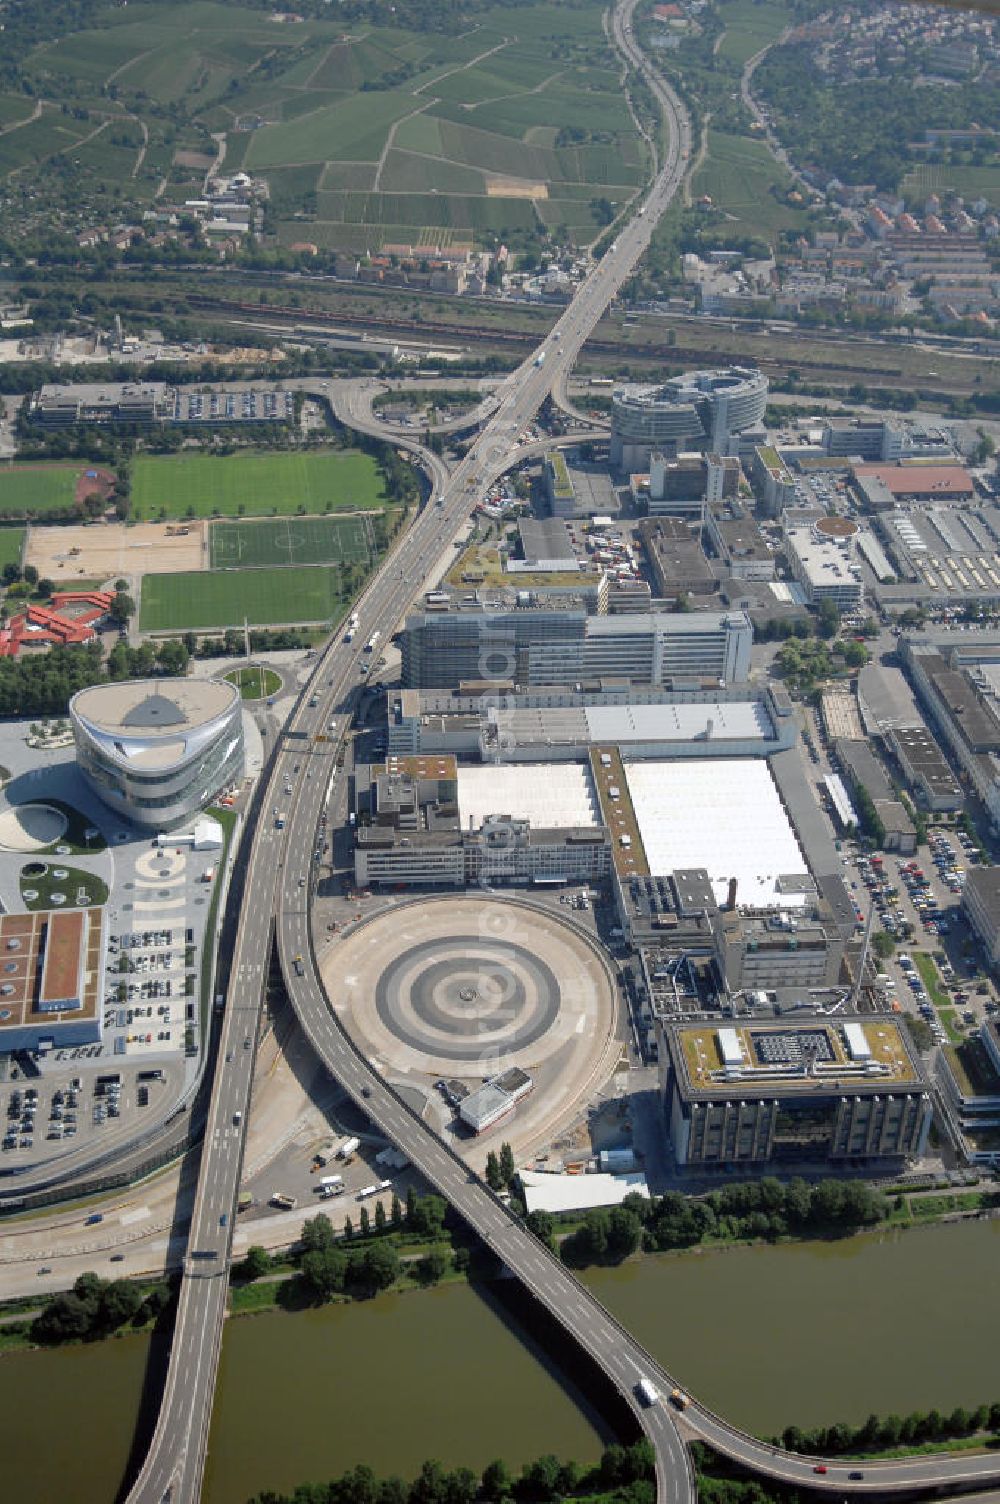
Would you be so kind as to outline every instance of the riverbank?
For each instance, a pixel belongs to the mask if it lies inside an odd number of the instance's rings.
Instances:
[[[657,1248],[641,1246],[616,1252],[607,1248],[597,1254],[583,1244],[583,1263],[573,1256],[595,1215],[534,1219],[534,1230],[583,1275],[598,1269],[615,1269],[648,1259],[763,1247],[840,1245],[883,1228],[901,1232],[931,1225],[1000,1217],[1000,1193],[990,1187],[945,1193],[934,1191],[900,1192],[885,1199],[883,1219],[867,1229],[832,1225],[822,1237],[789,1234],[740,1235],[738,1227],[749,1219],[733,1219],[697,1239],[679,1228],[676,1245]],[[462,1228],[447,1227],[440,1197],[416,1198],[413,1214],[423,1231],[407,1233],[405,1220],[347,1238],[334,1237],[322,1212],[310,1220],[324,1231],[316,1247],[335,1248],[349,1260],[380,1242],[392,1247],[399,1267],[375,1287],[401,1295],[446,1284],[488,1281],[497,1274],[492,1258],[470,1242]],[[276,1310],[293,1313],[327,1302],[340,1303],[369,1298],[376,1290],[370,1286],[351,1291],[342,1275],[338,1282],[310,1286],[303,1278],[303,1259],[292,1251],[272,1256],[257,1248],[232,1271],[229,1300],[231,1318]],[[0,1304],[0,1354],[66,1344],[38,1342],[32,1331],[33,1319],[47,1308],[28,1298]],[[150,1332],[163,1324],[159,1311],[129,1324],[129,1331]],[[66,1340],[103,1340],[123,1335],[118,1329],[104,1332],[69,1333]],[[145,1280],[135,1282],[144,1299],[164,1282]],[[255,1276],[248,1268],[255,1254],[260,1262]],[[685,1200],[685,1208],[702,1205],[704,1201]],[[726,1190],[739,1195],[739,1187]]]
[[[1000,1220],[899,1228],[883,1225],[871,1233],[827,1242],[735,1245],[637,1257],[619,1266],[586,1270],[581,1277],[606,1305],[700,1400],[754,1434],[771,1436],[789,1426],[828,1427],[832,1416],[856,1428],[870,1415],[974,1407],[995,1392],[995,1354],[1000,1343],[1000,1305],[994,1300]],[[288,1493],[304,1478],[325,1478],[376,1458],[379,1471],[411,1476],[427,1456],[480,1470],[498,1454],[515,1467],[548,1451],[591,1465],[612,1436],[572,1366],[538,1343],[532,1315],[511,1280],[488,1284],[450,1278],[415,1299],[395,1293],[299,1310],[257,1309],[254,1320],[227,1320],[203,1504],[241,1504],[266,1487]],[[150,1354],[159,1355],[161,1338],[124,1332],[115,1342],[73,1343],[62,1349],[8,1352],[0,1363],[0,1439],[8,1491],[15,1497],[57,1498],[72,1475],[77,1504],[105,1504],[115,1496],[131,1443]],[[51,1426],[51,1414],[67,1410],[75,1417],[65,1436]],[[725,1332],[725,1363],[705,1334]]]

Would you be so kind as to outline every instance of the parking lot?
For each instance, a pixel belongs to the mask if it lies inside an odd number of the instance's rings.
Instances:
[[[205,422],[274,421],[280,419],[290,421],[294,416],[295,402],[293,393],[251,388],[238,391],[221,391],[206,393],[178,390],[175,401],[174,421],[197,423]]]
[[[124,1054],[141,1046],[176,1047],[186,1034],[192,1047],[198,999],[196,986],[195,957],[195,931],[191,926],[121,933],[109,936],[104,1016],[104,1030],[114,1032],[114,1054]]]
[[[93,1068],[99,1045],[58,1052],[65,1057],[65,1070],[51,1076],[28,1078],[6,1083],[0,1093],[1,1151],[10,1158],[10,1167],[69,1150],[109,1148],[142,1128],[143,1109],[155,1109],[169,1100],[177,1085],[176,1072],[165,1066],[134,1069]]]

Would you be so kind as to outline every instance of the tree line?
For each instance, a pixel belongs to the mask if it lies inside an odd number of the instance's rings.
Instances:
[[[445,1246],[431,1246],[420,1258],[404,1266],[398,1249],[407,1240],[434,1243],[445,1238],[448,1209],[444,1199],[435,1195],[418,1196],[411,1185],[404,1204],[394,1192],[388,1215],[381,1201],[376,1203],[373,1216],[362,1203],[357,1228],[351,1216],[346,1217],[343,1236],[338,1237],[328,1216],[321,1212],[305,1220],[293,1258],[299,1270],[289,1284],[285,1304],[322,1304],[341,1295],[365,1298],[392,1287],[408,1271],[423,1285],[434,1285],[453,1267],[467,1273],[470,1260],[469,1250],[461,1247],[453,1253]],[[264,1248],[253,1244],[234,1273],[238,1280],[253,1282],[271,1270],[273,1260]]]
[[[70,1291],[62,1292],[52,1297],[31,1324],[30,1333],[33,1340],[44,1345],[56,1345],[72,1341],[98,1340],[111,1335],[126,1325],[143,1326],[167,1312],[172,1300],[171,1286],[164,1281],[144,1290],[133,1282],[123,1279],[108,1281],[91,1272],[85,1272],[78,1277]]]
[[[813,1185],[798,1177],[785,1184],[772,1177],[764,1177],[760,1181],[727,1186],[698,1199],[674,1192],[647,1199],[633,1192],[618,1207],[589,1210],[578,1227],[557,1245],[558,1222],[548,1212],[530,1212],[525,1219],[529,1229],[573,1267],[621,1260],[640,1250],[662,1251],[693,1246],[708,1240],[774,1239],[792,1236],[803,1237],[851,1231],[883,1221],[889,1208],[883,1196],[861,1181],[828,1179]]]
[[[41,657],[0,658],[0,717],[56,716],[65,714],[70,700],[77,691],[102,682],[154,676],[158,674],[179,675],[186,671],[189,652],[182,640],[174,638],[154,644],[149,641],[134,649],[120,642],[113,648],[106,666],[102,661],[102,646],[98,640],[83,645],[55,646]]]
[[[904,1417],[894,1414],[879,1418],[874,1412],[858,1427],[840,1423],[809,1430],[790,1424],[774,1442],[791,1451],[812,1455],[833,1456],[862,1452],[880,1452],[905,1447],[958,1439],[985,1432],[1000,1433],[1000,1401],[970,1409],[959,1406],[946,1415],[936,1408],[926,1412],[914,1411]]]
[[[339,1477],[321,1484],[301,1484],[289,1495],[266,1490],[254,1497],[249,1504],[515,1504],[551,1504],[585,1498],[589,1504],[652,1504],[655,1496],[655,1458],[649,1443],[642,1441],[628,1446],[614,1445],[605,1449],[597,1466],[583,1468],[573,1461],[563,1462],[551,1454],[525,1464],[517,1476],[504,1460],[494,1460],[480,1474],[466,1467],[448,1470],[435,1460],[425,1461],[416,1477],[408,1483],[397,1477],[378,1479],[369,1466],[358,1465]]]

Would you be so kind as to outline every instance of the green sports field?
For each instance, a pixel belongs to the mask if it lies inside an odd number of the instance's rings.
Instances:
[[[340,604],[338,571],[319,566],[147,575],[143,582],[140,610],[141,631],[175,631],[241,627],[245,618],[252,625],[270,626],[294,622],[327,621]]]
[[[0,568],[9,563],[20,565],[26,529],[19,527],[0,527]]]
[[[212,568],[260,567],[282,564],[336,564],[356,561],[366,563],[374,556],[375,549],[370,520],[363,517],[285,517],[256,521],[220,521],[212,524],[210,534]]]
[[[156,520],[161,514],[168,517],[227,515],[284,515],[293,515],[303,506],[307,512],[376,509],[386,502],[381,476],[373,459],[357,450],[321,452],[240,454],[231,456],[184,455],[173,457],[140,456],[135,462],[132,491],[132,510],[136,520]]]
[[[7,516],[73,508],[76,479],[82,472],[81,464],[61,466],[22,464],[0,467],[0,515]]]

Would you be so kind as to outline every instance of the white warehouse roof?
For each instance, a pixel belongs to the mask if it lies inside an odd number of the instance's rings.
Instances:
[[[764,741],[774,737],[773,727],[763,703],[758,699],[747,699],[742,701],[588,706],[585,712],[591,740],[599,743],[630,742],[713,740]]]
[[[632,761],[626,763],[626,775],[639,830],[652,874],[665,875],[677,869],[706,868],[718,902],[726,903],[729,879],[736,878],[738,905],[798,907],[805,901],[802,892],[779,892],[778,878],[786,875],[807,876],[809,871],[765,760],[736,758]]]
[[[631,1193],[650,1199],[645,1174],[640,1172],[617,1175],[599,1173],[574,1175],[537,1172],[523,1170],[519,1172],[528,1211],[566,1212],[618,1205]]]
[[[596,826],[600,822],[589,770],[583,763],[470,766],[458,767],[458,801],[463,828],[479,828],[490,814],[529,819],[533,828],[566,828]]]

